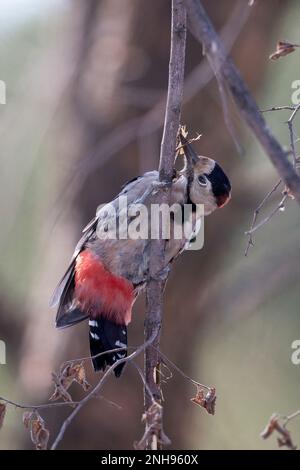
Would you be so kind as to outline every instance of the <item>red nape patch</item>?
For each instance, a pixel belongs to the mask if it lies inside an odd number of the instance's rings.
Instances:
[[[110,320],[118,324],[128,324],[131,320],[131,311],[134,298],[134,291],[133,286],[127,279],[114,275],[105,268],[100,259],[89,250],[85,250],[79,254],[76,261],[75,274],[75,292],[76,298],[82,310],[86,312],[93,318],[100,316],[104,316]]]
[[[221,208],[226,205],[229,201],[231,197],[231,194],[229,193],[225,193],[220,195],[217,197],[217,202],[218,208]]]

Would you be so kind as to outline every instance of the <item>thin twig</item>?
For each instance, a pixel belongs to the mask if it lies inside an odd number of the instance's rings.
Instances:
[[[21,404],[13,401],[2,396],[0,396],[0,402],[4,402],[5,403],[16,407],[17,408],[27,410],[40,410],[52,408],[57,407],[68,406],[75,407],[80,404],[80,401],[67,401],[51,403],[48,403],[37,405]],[[115,407],[119,409],[121,409],[120,405],[108,399],[107,399],[101,395],[93,397],[99,399],[100,399]]]
[[[132,361],[132,365],[135,367],[138,372],[144,386],[144,387],[148,393],[150,399],[152,403],[152,405],[155,401],[154,397],[150,388],[141,369],[136,362]]]
[[[84,362],[88,360],[90,361],[91,360],[108,354],[122,351],[131,349],[135,349],[139,346],[126,346],[124,347],[120,347],[104,351],[91,356],[92,355],[81,357],[83,358],[79,358],[68,360],[63,362],[60,367],[61,369],[67,365],[69,364],[73,364],[75,362]]]
[[[254,229],[258,217],[261,210],[266,203],[269,199],[277,190],[283,181],[280,179],[271,189],[265,196],[254,212],[252,221],[251,225],[249,229],[245,234],[249,237],[247,246],[245,252],[245,256],[247,256],[250,248],[252,246],[254,246],[253,234],[255,230]]]
[[[284,110],[288,110],[293,111],[295,110],[295,106],[273,106],[273,107],[261,110],[262,113],[277,111]]]
[[[286,427],[289,422],[300,416],[300,409],[296,411],[289,415],[284,417],[284,426]]]
[[[186,379],[196,386],[205,389],[210,390],[210,387],[207,386],[193,379],[189,376],[183,371],[172,361],[163,353],[159,350],[158,352],[163,361],[167,363],[175,369],[173,370],[175,370]],[[156,346],[152,345],[153,348],[156,348],[154,347]]]
[[[284,210],[285,204],[286,198],[287,200],[288,195],[285,191],[284,194],[281,200],[280,201],[272,211],[262,220],[256,225],[248,231],[247,230],[246,235],[250,236],[256,231],[271,220],[278,211],[283,210]]]
[[[290,135],[290,142],[293,159],[294,168],[296,165],[296,159],[297,159],[295,147],[295,139],[294,135],[293,122],[300,108],[300,104],[296,106],[287,122],[288,127]]]
[[[75,406],[80,402],[69,401],[50,403],[49,403],[38,405],[21,404],[13,401],[4,397],[0,396],[0,402],[5,402],[5,403],[16,407],[16,408],[32,410],[44,409],[63,406]]]

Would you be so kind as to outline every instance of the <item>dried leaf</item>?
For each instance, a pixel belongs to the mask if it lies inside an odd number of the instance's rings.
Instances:
[[[72,401],[72,397],[67,391],[74,381],[81,385],[86,392],[90,388],[90,384],[86,381],[86,375],[83,363],[75,364],[72,363],[67,365],[60,370],[59,374],[52,373],[52,379],[55,385],[55,389],[54,392],[50,398],[50,401],[54,401],[59,399],[63,399],[65,401]]]
[[[37,437],[39,432],[42,427],[43,426],[39,415],[37,415],[36,418],[31,420],[30,434],[32,442],[37,446],[38,442],[38,438]]]
[[[46,428],[42,427],[38,432],[36,437],[37,439],[37,441],[36,446],[37,450],[47,450],[47,447],[50,435],[49,431]]]
[[[266,427],[261,434],[261,438],[265,439],[269,438],[273,433],[275,431],[280,435],[277,439],[278,446],[280,447],[284,446],[292,450],[293,450],[297,449],[292,440],[290,432],[286,429],[285,424],[281,425],[280,423],[280,419],[282,419],[277,414],[273,414],[268,422]]]
[[[184,148],[180,140],[180,135],[181,135],[185,138],[187,138],[188,134],[188,132],[185,125],[181,125],[183,126],[180,126],[177,136],[176,148],[176,152],[177,156],[184,156]]]
[[[34,444],[37,450],[46,450],[50,435],[49,431],[45,428],[45,424],[43,419],[36,410],[31,412],[25,412],[23,415],[23,423],[26,428],[30,430],[30,434],[31,440]]]
[[[180,134],[186,139],[187,139],[189,144],[190,144],[197,141],[201,139],[202,135],[202,134],[197,133],[197,136],[193,138],[189,139],[188,138],[188,132],[185,125],[181,125],[178,132],[177,138],[177,142],[176,149],[177,155],[181,155],[184,156],[185,154],[184,149],[184,145],[181,144],[180,139]]]
[[[2,428],[6,412],[6,404],[2,403],[0,403],[0,429]]]
[[[27,411],[23,413],[23,423],[26,429],[29,429],[32,417],[34,413],[35,412],[29,411]]]
[[[49,399],[49,401],[54,401],[60,399],[64,401],[72,401],[72,397],[71,396],[67,391],[64,385],[66,382],[61,380],[57,374],[53,373],[52,374],[52,379],[55,385],[55,389],[53,394],[52,395]],[[71,382],[70,384],[67,384],[67,387],[70,386]]]
[[[86,377],[86,373],[84,368],[83,363],[81,363],[74,366],[75,375],[74,376],[74,380],[78,383],[83,387],[84,391],[87,391],[90,387],[91,385],[87,382]]]
[[[198,387],[197,388],[196,396],[191,399],[192,402],[204,408],[208,413],[213,415],[215,414],[216,396],[216,391],[213,387],[206,391],[202,388]]]
[[[154,436],[156,437],[158,443],[163,446],[170,445],[171,441],[165,433],[163,429],[162,422],[162,414],[163,408],[158,402],[154,402],[147,411],[143,414],[142,418],[142,422],[145,422],[145,431],[143,436],[139,442],[134,442],[134,448],[137,450],[142,450],[146,449],[147,442]]]
[[[276,46],[276,50],[269,56],[269,59],[274,60],[276,60],[291,53],[295,51],[296,47],[299,47],[299,45],[290,43],[287,41],[279,41]]]
[[[260,434],[261,438],[266,439],[270,437],[276,428],[276,427],[278,420],[278,416],[275,414],[273,414],[270,419],[265,428]]]

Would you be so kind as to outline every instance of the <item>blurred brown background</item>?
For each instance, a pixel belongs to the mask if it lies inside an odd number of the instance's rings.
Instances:
[[[0,105],[1,166],[0,203],[1,218],[0,243],[0,338],[7,343],[7,365],[0,365],[0,395],[24,403],[44,403],[51,394],[51,374],[64,360],[88,355],[88,336],[86,323],[62,332],[54,329],[55,311],[47,307],[51,293],[64,271],[83,226],[91,219],[98,204],[110,200],[124,182],[137,174],[157,167],[167,83],[170,27],[170,0],[45,0],[13,0],[3,2],[0,23],[0,77],[7,85],[7,105]],[[187,252],[176,262],[167,287],[161,350],[188,374],[201,382],[216,387],[218,396],[216,415],[212,417],[189,401],[195,389],[176,373],[164,384],[165,406],[165,428],[174,449],[263,449],[276,447],[274,440],[263,442],[258,436],[273,411],[288,413],[300,407],[299,382],[300,368],[290,362],[292,340],[300,339],[299,293],[300,210],[293,202],[257,234],[255,247],[244,258],[245,236],[254,209],[278,177],[267,159],[233,111],[239,141],[244,149],[244,156],[239,155],[225,126],[217,86],[199,46],[189,34],[187,52],[185,102],[181,119],[193,133],[200,132],[203,136],[197,145],[200,153],[215,158],[231,177],[234,197],[229,205],[206,219],[204,249],[198,252]],[[246,0],[212,0],[203,3],[233,56],[261,108],[291,103],[291,82],[299,78],[299,52],[273,64],[267,59],[277,40],[284,39],[299,43],[299,1],[257,0],[251,8]],[[120,380],[111,378],[102,394],[122,406],[119,410],[103,401],[92,401],[80,413],[67,432],[61,449],[130,449],[143,432],[141,417],[143,408],[142,385],[134,368],[129,366]],[[10,408],[0,436],[0,448],[32,448],[29,438],[21,423],[21,411]],[[143,340],[144,298],[137,302],[129,336],[132,346]],[[268,121],[283,144],[290,143],[285,122],[289,114],[268,114]],[[57,409],[43,413],[53,438],[68,410]],[[296,443],[300,443],[300,424],[291,424]],[[74,386],[74,400],[81,397],[81,391]],[[97,380],[89,366],[89,381]]]

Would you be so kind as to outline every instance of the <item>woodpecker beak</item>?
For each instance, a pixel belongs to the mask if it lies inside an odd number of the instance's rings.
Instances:
[[[192,165],[197,164],[195,163],[199,162],[199,158],[197,154],[191,145],[185,137],[180,132],[180,138],[181,144],[183,147],[184,153],[187,159],[189,164]]]
[[[187,158],[189,161],[189,163],[193,165],[199,162],[199,158],[197,154],[191,145],[192,144],[187,143],[185,146],[185,154]]]

